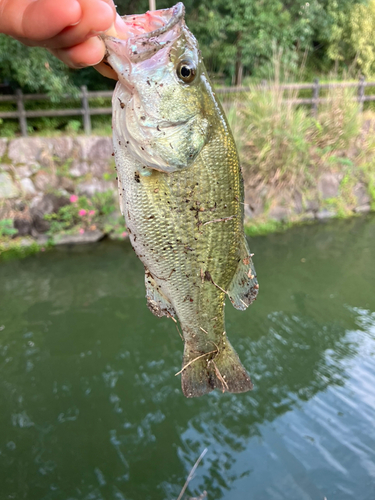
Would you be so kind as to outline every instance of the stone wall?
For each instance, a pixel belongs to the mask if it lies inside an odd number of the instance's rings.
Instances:
[[[20,237],[30,235],[37,239],[48,231],[49,225],[43,216],[57,211],[68,202],[72,195],[92,197],[96,193],[112,190],[117,199],[114,163],[111,138],[94,136],[80,136],[73,138],[68,136],[55,138],[24,138],[8,139],[0,138],[0,219],[12,219]],[[270,220],[283,221],[292,221],[329,218],[344,214],[369,212],[372,202],[365,179],[358,173],[348,175],[344,170],[335,168],[310,175],[313,179],[310,185],[297,188],[289,186],[277,187],[268,186],[263,183],[253,184],[251,179],[245,174],[245,213],[249,224],[261,224]]]
[[[61,207],[68,203],[72,195],[84,195],[91,198],[95,193],[111,190],[115,192],[116,186],[112,142],[110,137],[80,136],[73,138],[68,136],[55,138],[19,138],[8,140],[0,137],[0,219],[10,218],[14,220],[14,224],[21,236],[31,235],[37,238],[48,230],[49,225],[44,219],[44,215],[57,211]]]
[[[114,165],[112,157],[112,143],[109,137],[93,137],[79,136],[74,139],[70,137],[48,138],[19,138],[11,140],[0,139],[0,170],[1,174],[0,199],[13,199],[20,195],[30,199],[52,189],[59,189],[69,191],[77,190],[81,193],[88,195],[111,188],[112,184],[103,180],[103,176],[108,170],[110,165]]]
[[[252,184],[252,179],[245,175],[245,216],[248,222],[264,222],[268,220],[291,222],[314,220],[322,220],[337,217],[346,217],[351,215],[371,212],[371,207],[375,200],[371,199],[368,182],[363,172],[355,168],[347,169],[334,168],[330,169],[323,169],[310,175],[309,180],[296,185],[287,185],[277,186],[267,185],[262,182]]]

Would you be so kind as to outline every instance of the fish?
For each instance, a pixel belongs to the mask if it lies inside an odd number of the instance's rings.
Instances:
[[[241,393],[253,389],[251,379],[228,339],[225,328],[224,308],[227,295],[236,309],[245,310],[257,297],[259,286],[250,251],[244,233],[244,193],[242,176],[237,149],[224,112],[210,82],[197,41],[185,24],[185,9],[181,2],[171,8],[122,17],[125,36],[118,37],[107,34],[103,38],[107,50],[106,61],[119,77],[113,96],[113,143],[120,203],[133,249],[144,265],[147,306],[156,317],[167,316],[180,324],[184,343],[182,367],[180,371],[183,394],[188,398],[198,397],[217,389],[223,392]]]

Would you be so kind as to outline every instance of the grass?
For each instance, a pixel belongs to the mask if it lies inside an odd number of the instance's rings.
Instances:
[[[353,99],[354,95],[351,89],[332,89],[327,98],[329,102],[320,105],[318,115],[314,118],[308,108],[293,104],[294,95],[289,91],[282,90],[276,83],[275,91],[271,92],[255,86],[239,100],[233,102],[228,111],[228,117],[238,148],[245,176],[255,182],[280,186],[303,184],[314,172],[316,167],[329,166],[335,163],[346,165],[354,165],[353,152],[361,134],[363,118],[359,112],[358,105]]]
[[[344,169],[348,166],[359,167],[360,159],[356,157],[363,151],[362,127],[366,120],[374,120],[374,113],[362,114],[355,99],[357,88],[334,88],[322,89],[319,96],[325,98],[319,105],[317,114],[312,112],[310,105],[296,105],[294,101],[305,92],[292,89],[284,90],[282,84],[301,81],[305,72],[304,61],[299,68],[284,55],[282,50],[275,48],[272,65],[269,70],[268,80],[273,90],[250,83],[250,91],[241,93],[235,97],[223,96],[229,120],[238,148],[245,179],[248,185],[260,184],[280,188],[284,186],[299,187],[315,182],[320,170]],[[375,157],[375,146],[367,141],[365,149],[372,159]],[[337,74],[325,78],[328,83],[338,81]],[[355,75],[343,75],[344,80],[358,80]]]
[[[282,232],[297,224],[290,221],[286,222],[273,220],[262,221],[254,222],[252,221],[245,223],[245,235],[252,237],[259,236],[263,236],[272,233],[278,232]]]
[[[25,238],[17,238],[13,239],[5,237],[1,237],[0,240],[0,261],[4,261],[14,259],[24,258],[28,256],[39,252],[48,249],[51,245],[49,244],[41,246],[35,241],[31,239]]]
[[[302,206],[306,207],[307,200],[315,200],[319,206],[318,210],[328,209],[341,218],[353,215],[357,202],[355,189],[359,182],[365,185],[371,198],[371,208],[375,211],[375,114],[369,110],[362,113],[356,99],[356,88],[328,88],[321,92],[325,100],[319,104],[317,112],[313,113],[310,107],[293,103],[298,91],[281,89],[281,84],[298,81],[296,74],[288,75],[282,68],[282,58],[276,54],[271,92],[260,85],[250,85],[250,92],[244,93],[229,101],[227,95],[224,99],[229,122],[238,148],[244,179],[246,202],[257,207],[258,217],[247,222],[246,233],[252,236],[283,230],[301,219],[294,211],[293,197],[296,192],[302,197]],[[324,173],[341,180],[337,195],[323,200],[318,181]],[[285,207],[287,213],[293,213],[286,221],[275,221],[268,214],[276,207]],[[335,75],[326,82],[338,80]]]

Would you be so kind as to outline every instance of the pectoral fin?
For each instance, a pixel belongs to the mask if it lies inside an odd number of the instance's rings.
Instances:
[[[150,310],[155,316],[160,317],[164,316],[173,317],[176,315],[175,311],[172,305],[168,299],[163,295],[155,281],[149,271],[146,268],[145,279],[146,291],[147,305]]]
[[[228,295],[234,307],[240,310],[245,310],[257,297],[259,287],[254,266],[245,237],[241,246],[240,258],[236,272],[228,289]]]

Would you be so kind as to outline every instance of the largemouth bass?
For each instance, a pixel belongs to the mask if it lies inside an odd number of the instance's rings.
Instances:
[[[117,74],[119,79],[113,97],[113,143],[117,168],[120,203],[134,250],[145,266],[145,282],[148,307],[157,316],[178,317],[183,332],[184,350],[181,374],[183,394],[188,397],[200,396],[216,388],[235,393],[245,392],[252,388],[251,380],[225,334],[224,309],[226,294],[236,309],[243,310],[257,297],[258,283],[243,228],[243,184],[236,146],[222,108],[213,91],[196,40],[184,23],[184,6],[180,3],[173,8],[123,17],[127,34],[126,40],[106,35],[107,61]]]

